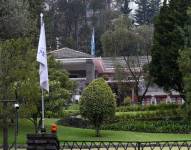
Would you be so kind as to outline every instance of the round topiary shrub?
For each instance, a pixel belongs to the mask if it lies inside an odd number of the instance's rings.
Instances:
[[[115,116],[115,112],[116,102],[115,96],[112,91],[108,84],[107,84],[103,78],[99,78],[97,79],[92,81],[84,90],[80,99],[80,112],[83,117],[89,120],[90,123],[95,127],[96,131],[96,136],[100,136],[100,128],[104,121],[106,121],[114,117]]]

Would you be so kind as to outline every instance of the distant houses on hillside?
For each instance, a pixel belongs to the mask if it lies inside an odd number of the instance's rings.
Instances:
[[[77,84],[77,86],[73,96],[73,100],[79,100],[81,94],[85,86],[89,83],[94,79],[99,77],[103,77],[108,83],[116,94],[119,101],[123,101],[123,99],[127,96],[131,98],[131,104],[137,104],[137,99],[135,95],[135,81],[132,76],[131,71],[138,76],[139,73],[139,95],[142,95],[144,92],[146,87],[143,74],[141,73],[144,65],[148,64],[148,62],[152,60],[150,56],[139,56],[138,60],[137,57],[133,56],[127,58],[126,62],[123,57],[93,57],[92,55],[78,51],[68,48],[63,48],[49,52],[49,54],[53,55],[57,61],[59,61],[63,64],[63,68],[69,72],[70,79],[75,80]],[[154,105],[162,103],[170,103],[181,104],[184,102],[179,93],[175,91],[171,91],[170,93],[165,92],[164,90],[155,85],[153,85],[148,88],[148,90],[143,100],[142,105],[147,105],[154,104]],[[125,87],[121,90],[119,90],[119,83]],[[127,68],[127,61],[127,60],[129,65]]]

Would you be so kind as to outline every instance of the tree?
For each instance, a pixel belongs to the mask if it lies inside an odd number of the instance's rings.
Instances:
[[[49,115],[50,116],[54,117],[55,116],[57,117],[61,115],[63,108],[63,107],[67,101],[68,100],[69,100],[73,90],[74,86],[74,82],[70,80],[69,81],[68,75],[63,69],[62,71],[61,65],[60,63],[55,61],[55,59],[51,56],[48,57],[49,77],[49,84],[50,88],[49,90],[49,94],[45,94],[45,116]],[[37,66],[33,66],[33,73],[31,70],[31,75],[29,79],[23,83],[23,84],[20,95],[24,100],[21,104],[21,112],[22,116],[28,119],[33,123],[34,127],[35,133],[37,133],[39,128],[40,128],[41,123],[39,119],[37,118],[41,118],[41,92],[39,88],[38,69],[35,59],[33,59],[33,63]],[[33,52],[33,57],[37,56],[36,55],[36,51],[34,54]]]
[[[156,15],[157,16],[158,12],[159,14],[160,6],[160,0],[137,0],[134,2],[138,5],[138,9],[136,9],[135,14],[135,18],[136,22],[140,25],[147,24],[152,24]]]
[[[143,69],[140,63],[140,58],[142,55],[146,57],[148,65],[150,63],[150,59],[149,57],[150,53],[149,49],[151,48],[152,42],[152,26],[140,26],[137,28],[133,28],[128,18],[125,18],[128,16],[124,16],[120,18],[114,23],[113,31],[108,31],[104,33],[101,40],[102,40],[103,49],[105,54],[111,56],[115,57],[118,56],[123,56],[123,58],[126,64],[125,68],[127,68],[129,72],[129,74],[126,73],[126,78],[124,78],[124,80],[128,80],[128,76],[132,77],[135,83],[134,85],[136,97],[138,98],[138,103],[141,104],[144,97],[150,84],[150,80],[148,82],[142,96],[139,96],[139,86],[141,81],[140,80],[146,70],[143,70]],[[135,69],[139,67],[139,70]]]
[[[80,39],[80,32],[81,30],[87,22],[85,20],[87,19],[84,19],[86,15],[86,3],[80,0],[70,0],[72,1],[63,0],[53,1],[49,0],[47,3],[49,7],[49,10],[47,11],[48,35],[48,40],[52,42],[51,43],[48,47],[55,48],[59,48],[65,46],[72,46],[69,48],[79,49],[80,47],[79,43]],[[73,41],[68,44],[68,39],[72,40]],[[54,20],[54,22],[51,21]]]
[[[38,27],[37,25],[40,12],[41,10],[42,12],[42,1],[44,0],[40,0],[37,2],[35,2],[31,0],[11,0],[3,1],[5,0],[0,0],[1,5],[0,6],[0,41],[4,41],[5,40],[14,38],[18,38],[22,36],[29,36],[34,40],[37,36],[37,31]]]
[[[179,65],[181,73],[182,73],[184,86],[185,96],[186,101],[184,105],[185,106],[184,109],[185,118],[189,120],[191,119],[191,71],[190,67],[191,63],[191,48],[186,48],[180,52],[180,58],[178,60]]]
[[[100,78],[91,82],[84,90],[80,99],[80,112],[84,118],[86,118],[91,122],[89,123],[93,124],[96,130],[96,136],[100,136],[100,128],[104,121],[106,121],[111,118],[114,117],[115,113],[115,104],[116,106],[115,98],[114,94],[113,94],[111,89],[104,79]]]
[[[130,19],[126,16],[120,16],[114,23],[112,29],[110,29],[103,34],[101,38],[103,49],[104,55],[107,56],[112,56],[131,55],[136,54],[137,50],[138,41],[139,37],[132,28],[132,23]]]
[[[50,112],[56,116],[61,116],[62,112],[63,112],[63,108],[68,102],[71,98],[75,85],[74,81],[70,80],[69,77],[68,73],[64,70],[63,69],[61,63],[56,61],[53,57],[54,56],[50,56],[48,57],[49,73],[49,78],[50,88],[49,95],[48,93],[45,97],[46,104],[45,102],[45,107],[47,112]]]
[[[188,21],[186,25],[185,26],[186,31],[187,31],[185,35],[185,48],[183,50],[179,51],[180,57],[178,59],[178,63],[180,71],[182,74],[184,87],[185,97],[186,101],[183,108],[185,117],[187,120],[191,120],[191,71],[190,67],[191,63],[191,46],[190,42],[191,28],[191,7],[189,7],[187,11],[188,19]]]
[[[8,130],[9,118],[11,118],[12,117],[14,113],[10,113],[13,112],[8,110],[14,109],[11,106],[10,109],[6,109],[9,105],[7,101],[6,100],[14,100],[18,98],[18,90],[22,87],[21,83],[27,81],[28,77],[31,76],[30,71],[30,66],[31,58],[29,57],[31,52],[31,42],[29,39],[25,38],[20,38],[18,39],[7,40],[5,41],[0,43],[0,95],[0,100],[5,100],[1,108],[2,112],[2,118],[1,118],[3,122],[4,148],[8,150]]]
[[[154,34],[154,39],[153,46],[151,52],[152,59],[150,67],[150,70],[151,76],[155,77],[154,78],[154,82],[158,84],[160,86],[164,87],[164,89],[169,90],[173,89],[177,91],[182,95],[184,94],[183,89],[182,73],[180,72],[177,60],[178,60],[179,56],[179,50],[183,49],[185,44],[184,29],[187,22],[187,9],[189,5],[190,7],[190,2],[185,0],[171,0],[168,5],[165,0],[159,14],[159,15],[156,19],[154,26],[155,29]]]
[[[150,21],[149,16],[149,0],[137,0],[134,2],[138,5],[138,9],[136,9],[135,14],[135,18],[137,23],[141,25],[144,24],[149,24],[149,19]]]

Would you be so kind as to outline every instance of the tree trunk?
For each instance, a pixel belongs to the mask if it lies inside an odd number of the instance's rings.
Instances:
[[[138,84],[140,83],[136,83],[135,88],[135,94],[137,98],[137,102],[140,106],[142,103],[142,102],[140,98],[139,97],[139,89]]]
[[[145,90],[143,94],[140,98],[141,102],[142,102],[146,94],[151,83],[151,79],[149,79],[148,83]]]
[[[98,126],[96,126],[96,137],[100,137],[100,127]]]

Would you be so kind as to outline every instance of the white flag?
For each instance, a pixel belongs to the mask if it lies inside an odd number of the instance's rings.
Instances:
[[[40,85],[41,89],[44,89],[49,92],[49,88],[48,75],[48,68],[47,61],[46,46],[45,30],[43,19],[43,15],[41,13],[41,26],[40,35],[38,47],[37,58],[37,60],[40,64],[39,72],[40,76]]]

